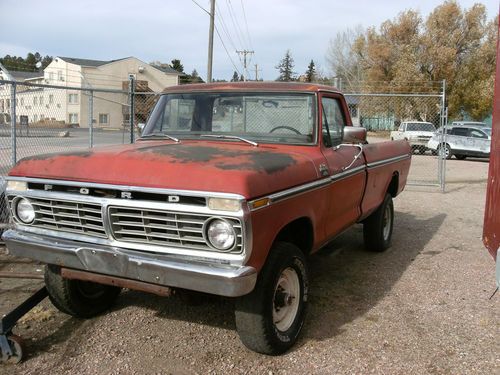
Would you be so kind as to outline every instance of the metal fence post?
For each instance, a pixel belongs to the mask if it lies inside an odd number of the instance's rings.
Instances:
[[[17,141],[16,136],[17,138],[16,129],[16,82],[12,82],[11,85],[10,111],[11,117],[11,158],[12,166],[16,165],[17,159]]]
[[[93,90],[89,90],[89,112],[88,114],[89,118],[88,122],[89,128],[89,147],[93,149]]]
[[[441,99],[442,115],[441,124],[443,132],[442,131],[443,143],[444,145],[446,142],[446,134],[445,127],[447,124],[447,117],[446,96],[446,80],[442,80],[442,94]],[[442,192],[445,192],[446,166],[446,157],[444,153],[441,158],[437,157],[441,165],[439,169],[441,170],[440,177],[440,185]]]
[[[134,76],[130,74],[129,79],[129,99],[130,107],[129,114],[130,120],[129,118],[130,124],[130,144],[134,143],[134,119],[135,115],[134,104],[135,99],[134,96]]]

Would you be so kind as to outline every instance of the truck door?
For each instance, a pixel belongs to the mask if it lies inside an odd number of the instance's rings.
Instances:
[[[490,144],[490,140],[488,138],[487,134],[480,130],[471,128],[469,130],[469,137],[471,141],[472,146],[472,150],[477,154],[485,154],[489,153]]]
[[[455,127],[451,129],[450,134],[446,137],[447,143],[449,143],[452,150],[457,151],[469,150],[471,142],[468,139],[468,135],[469,131],[468,128],[462,127]]]
[[[321,141],[322,151],[327,161],[326,171],[332,181],[329,187],[328,218],[325,228],[327,237],[331,237],[357,221],[361,213],[360,209],[361,201],[365,187],[366,178],[365,163],[360,147],[352,145],[341,145],[344,126],[351,126],[347,121],[345,102],[340,95],[322,94],[320,98],[320,106],[322,133]]]

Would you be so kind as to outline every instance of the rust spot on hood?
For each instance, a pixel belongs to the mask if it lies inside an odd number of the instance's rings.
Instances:
[[[288,154],[261,150],[261,149],[244,151],[240,150],[232,150],[224,148],[190,145],[154,145],[152,146],[138,148],[133,152],[140,152],[151,153],[169,157],[171,162],[178,163],[207,163],[211,162],[215,167],[225,170],[254,170],[270,174],[282,171],[295,164],[296,160]]]
[[[94,153],[91,151],[78,151],[74,152],[56,153],[51,153],[32,156],[27,157],[23,158],[17,162],[19,163],[27,161],[41,161],[48,160],[60,157],[79,157],[86,158],[92,156]]]

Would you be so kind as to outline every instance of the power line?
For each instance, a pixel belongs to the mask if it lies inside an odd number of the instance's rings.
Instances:
[[[229,13],[234,28],[240,45],[244,48],[246,48],[245,43],[243,43],[243,38],[242,40],[243,34],[240,28],[233,10],[230,0],[226,0],[226,3]]]
[[[197,2],[194,0],[190,0],[202,10],[209,15],[210,15],[210,12],[204,8]]]
[[[215,30],[219,38],[226,53],[234,68],[237,73],[241,75],[240,71],[239,70],[234,62],[231,57],[224,43],[217,27],[218,26],[215,26]]]
[[[222,13],[218,5],[218,3],[216,3],[217,12],[216,16],[217,16],[222,27],[222,30],[226,35],[233,49],[236,50],[237,48],[232,39],[230,35],[228,30],[229,30],[222,16]]]
[[[247,35],[250,46],[250,47],[253,51],[253,47],[250,36],[248,25],[246,14],[243,2],[243,0],[240,0],[243,13],[245,24]]]

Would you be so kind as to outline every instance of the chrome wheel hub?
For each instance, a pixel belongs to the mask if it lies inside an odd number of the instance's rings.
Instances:
[[[289,329],[292,325],[298,312],[300,300],[300,282],[296,271],[292,268],[286,268],[281,274],[275,288],[273,302],[273,322],[278,330],[283,332]]]
[[[392,221],[391,208],[388,204],[385,208],[384,212],[383,221],[383,236],[385,242],[389,239],[391,228]]]

